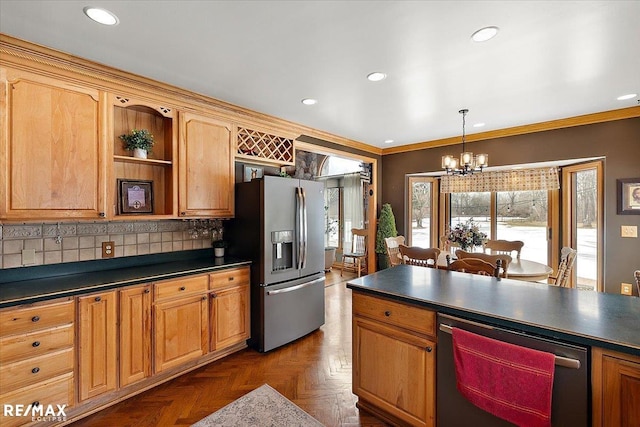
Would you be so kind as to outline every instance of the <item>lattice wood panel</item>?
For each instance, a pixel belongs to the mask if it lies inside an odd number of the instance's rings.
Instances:
[[[239,127],[237,134],[237,154],[246,157],[256,157],[256,160],[266,160],[272,163],[281,164],[294,164],[294,139],[283,137],[245,128]]]

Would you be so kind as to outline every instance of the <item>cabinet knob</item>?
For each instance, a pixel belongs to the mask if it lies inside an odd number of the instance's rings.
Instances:
[[[430,353],[431,351],[432,353],[433,348],[431,346],[427,346],[426,349],[426,351]]]
[[[185,216],[186,214],[186,212],[180,212],[181,217],[182,216]]]
[[[104,218],[106,216],[104,212],[99,212],[98,216],[102,218]]]
[[[38,367],[34,367],[36,368],[33,368],[31,372],[34,374],[38,373],[40,370],[40,368]]]
[[[184,286],[182,286],[178,289],[181,291],[185,291],[186,289],[186,287]]]
[[[390,317],[391,316],[391,312],[389,311],[385,311],[384,314],[386,317]]]
[[[216,298],[217,296],[217,294],[215,293],[211,293],[211,298]]]
[[[148,288],[144,290],[145,295],[146,294],[150,293],[150,288],[149,290]]]
[[[40,318],[39,316],[35,316],[31,318],[32,322],[37,322],[41,319]]]
[[[200,299],[204,301],[205,300],[207,300],[207,298],[208,297],[204,296]]]
[[[101,301],[101,297],[100,296],[96,296],[98,297],[94,297],[96,298],[94,299],[96,302],[100,302]]]
[[[40,346],[40,342],[38,341],[36,341],[32,343],[32,347],[38,347]]]
[[[228,281],[233,281],[234,279],[233,275],[232,277],[230,277],[229,276]]]

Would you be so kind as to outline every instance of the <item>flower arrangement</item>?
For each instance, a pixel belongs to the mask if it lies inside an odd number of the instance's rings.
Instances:
[[[459,223],[453,228],[448,231],[447,236],[448,241],[456,244],[463,250],[467,250],[471,247],[476,246],[481,246],[487,239],[487,235],[479,230],[478,225],[473,222],[473,218],[471,218],[464,223]]]

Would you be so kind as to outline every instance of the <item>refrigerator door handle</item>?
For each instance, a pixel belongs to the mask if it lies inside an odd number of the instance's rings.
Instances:
[[[298,250],[297,267],[298,270],[301,270],[303,265],[303,222],[304,222],[303,215],[303,207],[302,188],[296,186],[296,190],[297,206],[296,205],[297,222],[298,222],[296,235],[297,241]]]
[[[295,291],[312,285],[326,280],[322,277],[311,281],[290,287],[280,289],[266,292],[267,295],[274,295],[286,293]]]
[[[302,199],[303,203],[303,234],[302,233],[303,238],[302,241],[303,249],[302,268],[306,267],[307,256],[308,234],[308,220],[306,200],[306,194],[304,188],[301,188]]]

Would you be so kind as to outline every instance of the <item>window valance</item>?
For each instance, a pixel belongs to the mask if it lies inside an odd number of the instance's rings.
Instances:
[[[440,177],[440,193],[488,192],[513,191],[554,190],[559,188],[559,177],[557,168],[552,168],[520,169],[508,171],[489,171],[471,175],[463,176],[454,176],[448,175]]]

